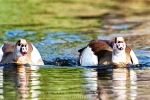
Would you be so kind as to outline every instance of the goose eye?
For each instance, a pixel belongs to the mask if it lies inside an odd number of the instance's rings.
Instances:
[[[123,41],[118,41],[118,43],[123,43]]]
[[[19,42],[18,46],[22,45],[20,44]]]

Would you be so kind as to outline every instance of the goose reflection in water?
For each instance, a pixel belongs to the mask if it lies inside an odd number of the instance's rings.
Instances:
[[[2,94],[1,96],[0,94],[0,99],[7,98],[14,98],[12,97],[16,98],[16,97],[13,97],[16,95],[11,94],[11,91],[14,90],[14,93],[16,91],[17,98],[19,98],[25,99],[32,98],[37,99],[39,95],[39,90],[38,92],[37,88],[39,89],[40,87],[38,86],[40,82],[39,81],[39,76],[40,76],[38,72],[37,74],[38,68],[38,66],[31,66],[28,64],[7,64],[9,65],[1,68],[1,72],[3,77],[1,78],[2,88],[3,86],[2,91],[1,95]],[[15,86],[15,91],[13,87],[13,86]],[[8,86],[9,83],[9,88]]]
[[[35,72],[39,69],[38,68],[37,66],[31,66],[27,64],[28,65],[18,64],[17,64],[13,66],[14,68],[15,73],[14,78],[15,86],[17,90],[17,94],[18,98],[32,98],[37,99],[39,94],[39,91],[35,89],[40,89],[40,87],[38,86],[40,82],[39,83],[39,79],[38,81],[40,75],[37,73]],[[30,84],[30,88],[29,86]]]
[[[89,89],[85,92],[93,91],[95,91],[90,94],[86,94],[86,97],[90,98],[90,100],[108,100],[112,99],[119,100],[126,100],[128,99],[135,100],[137,95],[136,90],[137,92],[137,82],[136,84],[137,77],[136,72],[134,70],[130,70],[127,68],[114,68],[112,69],[95,69],[97,70],[93,71],[94,70],[86,72],[84,75],[87,77],[86,80],[88,84],[85,86],[84,84],[84,88]]]
[[[28,98],[29,97],[29,93],[28,90],[29,92],[28,84],[30,73],[29,75],[30,71],[30,66],[25,66],[22,64],[18,65],[16,65],[14,66],[15,72],[14,79],[15,85],[17,89],[18,93],[18,97],[21,98]]]
[[[3,92],[3,67],[0,67],[0,99],[4,99]]]
[[[112,84],[113,88],[113,98],[115,98],[117,100],[124,100],[128,99],[135,100],[137,95],[136,93],[137,85],[136,86],[137,77],[136,72],[134,70],[130,70],[126,68],[116,68],[118,69],[113,69],[112,74],[113,86]]]

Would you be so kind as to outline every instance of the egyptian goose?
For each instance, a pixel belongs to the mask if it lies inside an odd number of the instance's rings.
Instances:
[[[116,36],[115,41],[107,40],[94,40],[89,43],[85,48],[79,50],[80,54],[78,60],[79,64],[82,66],[95,66],[99,64],[108,64],[112,63],[117,64],[121,63],[130,64],[138,64],[138,60],[135,54],[126,44],[123,37],[117,37]]]
[[[24,39],[19,39],[21,40],[18,40],[16,44],[11,43],[7,43],[3,44],[0,48],[0,63],[19,63],[23,64],[27,63],[37,65],[44,65],[43,61],[40,54],[33,44],[32,44],[28,42]]]

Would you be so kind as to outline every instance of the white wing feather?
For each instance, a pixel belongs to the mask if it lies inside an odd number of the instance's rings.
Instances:
[[[0,60],[1,62],[4,52],[3,54],[2,47],[4,46],[3,44],[0,48]]]
[[[133,62],[133,64],[139,64],[138,58],[137,58],[135,54],[132,50],[130,52],[130,56]]]
[[[37,50],[33,44],[32,43],[33,51],[31,53],[31,59],[35,65],[37,63],[39,59],[42,59],[40,54],[38,50]]]
[[[94,66],[98,65],[98,58],[95,54],[94,56],[94,53],[89,46],[85,48],[81,56],[80,61],[81,66]]]

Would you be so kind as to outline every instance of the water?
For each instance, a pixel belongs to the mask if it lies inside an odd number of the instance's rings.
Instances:
[[[46,65],[42,66],[28,65],[0,64],[0,99],[28,99],[39,100],[43,99],[54,100],[69,100],[67,99],[76,100],[140,100],[142,99],[147,100],[149,97],[150,78],[149,77],[150,73],[149,68],[150,64],[149,57],[150,59],[149,44],[150,46],[149,37],[150,37],[148,28],[145,28],[145,31],[138,29],[134,29],[136,22],[132,23],[124,23],[112,25],[113,24],[107,25],[98,32],[89,34],[70,33],[62,32],[56,32],[44,31],[42,32],[26,31],[18,29],[16,30],[9,30],[4,33],[4,36],[0,37],[1,38],[0,43],[11,41],[14,42],[20,38],[25,38],[36,46],[41,54],[44,61]],[[137,56],[139,60],[140,64],[136,66],[130,66],[127,68],[115,68],[111,65],[103,66],[104,65],[94,66],[79,66],[77,62],[77,58],[79,54],[77,51],[88,44],[88,42],[92,40],[97,38],[102,39],[113,39],[117,36],[124,36],[129,46],[133,49]],[[123,31],[128,28],[130,30]],[[111,28],[109,30],[104,28]],[[137,23],[139,24],[139,20]]]
[[[61,100],[66,100],[70,99],[77,100],[81,99],[82,100],[93,100],[97,99],[108,100],[112,99],[119,100],[124,100],[129,99],[133,100],[143,98],[148,98],[149,91],[150,77],[149,79],[150,71],[147,69],[140,69],[144,65],[134,67],[134,68],[129,69],[123,68],[108,68],[110,67],[104,69],[102,66],[97,68],[96,66],[94,67],[89,67],[73,66],[71,67],[67,66],[63,66],[63,67],[51,65],[39,66],[22,65],[8,64],[4,64],[6,65],[1,65],[0,74],[0,99],[13,99],[22,98],[37,100],[37,99],[42,100],[40,99]]]

